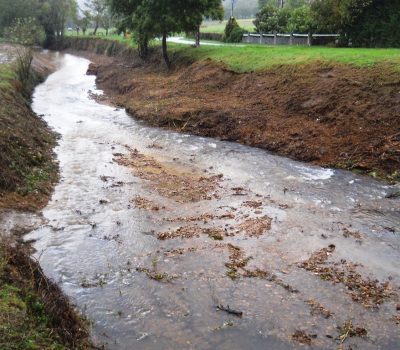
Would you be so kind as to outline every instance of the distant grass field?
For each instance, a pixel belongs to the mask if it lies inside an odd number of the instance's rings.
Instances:
[[[227,23],[226,19],[225,21],[220,22],[220,21],[204,21],[201,27],[201,32],[208,33],[224,33],[224,30]],[[253,23],[254,19],[239,19],[237,20],[240,26],[244,29],[251,32],[255,30],[254,24]]]

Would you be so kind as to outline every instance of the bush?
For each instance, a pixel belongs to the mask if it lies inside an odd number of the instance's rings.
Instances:
[[[242,42],[243,34],[247,33],[246,32],[243,28],[240,27],[235,18],[231,17],[228,22],[225,29],[224,40],[226,42],[233,43],[237,43]]]
[[[225,28],[224,33],[224,40],[227,38],[229,38],[232,32],[235,28],[241,28],[234,17],[231,17],[228,21]]]
[[[233,43],[238,43],[242,42],[243,38],[243,34],[247,33],[247,31],[240,27],[239,27],[232,29],[230,36],[226,38],[225,39],[226,42]]]
[[[11,42],[25,46],[31,47],[37,45],[42,45],[45,39],[45,33],[43,28],[35,18],[27,17],[29,18],[17,18],[13,23],[6,31],[6,36]]]

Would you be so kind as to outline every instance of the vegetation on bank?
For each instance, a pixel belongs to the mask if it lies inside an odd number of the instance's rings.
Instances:
[[[194,60],[205,60],[210,59],[216,62],[220,62],[224,64],[230,69],[237,72],[244,72],[259,71],[274,66],[308,64],[315,62],[315,64],[328,63],[341,63],[359,66],[363,66],[374,65],[379,63],[400,64],[400,49],[374,49],[352,48],[307,47],[303,46],[262,46],[252,45],[230,46],[202,46],[196,49],[181,45],[174,44],[170,44],[174,53],[186,58]]]
[[[9,242],[4,236],[0,243],[0,349],[14,350],[33,349],[55,350],[68,349],[92,349],[93,347],[90,342],[87,322],[78,315],[60,289],[56,284],[46,278],[38,263],[30,258],[29,250],[24,246]]]
[[[56,143],[56,136],[48,128],[45,122],[33,113],[30,108],[30,95],[35,83],[41,78],[33,73],[28,75],[27,79],[23,82],[19,79],[24,75],[19,64],[0,64],[0,169],[2,169],[0,179],[0,208],[12,208],[33,210],[43,207],[49,198],[54,183],[57,179],[57,166],[53,159],[53,149]]]
[[[211,60],[217,63],[222,63],[229,69],[236,72],[246,72],[261,71],[276,66],[291,65],[312,64],[314,61],[316,65],[338,63],[352,65],[357,67],[370,66],[383,63],[393,65],[393,70],[399,70],[400,56],[400,49],[341,48],[335,48],[316,46],[311,47],[305,46],[274,46],[243,44],[244,45],[230,45],[212,46],[205,45],[195,48],[183,44],[169,43],[171,52],[171,56],[175,62],[184,61],[192,62],[196,61]],[[95,43],[102,48],[96,53],[108,53],[107,45],[100,44],[105,40],[88,36],[84,37],[80,36],[77,40]],[[121,36],[110,36],[103,39],[119,42],[132,50],[136,50],[136,44],[132,41],[126,39]],[[154,49],[160,49],[160,42],[155,40],[151,42],[150,48]],[[69,40],[76,40],[72,36]],[[84,44],[82,49],[87,49]]]
[[[9,258],[4,244],[0,244],[0,349],[63,349],[65,348],[56,332],[51,328],[49,318],[45,311],[45,308],[33,286],[33,280],[24,280],[17,270],[9,264]]]

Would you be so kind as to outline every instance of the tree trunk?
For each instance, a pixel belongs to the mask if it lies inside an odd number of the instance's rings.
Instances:
[[[200,47],[200,25],[196,28],[195,41],[195,45],[196,47]]]
[[[167,47],[167,33],[165,32],[163,33],[162,42],[162,51],[164,60],[168,68],[169,70],[171,66],[171,63],[168,56]]]
[[[93,34],[95,37],[99,26],[99,25],[98,21],[95,22],[95,27],[93,33]]]

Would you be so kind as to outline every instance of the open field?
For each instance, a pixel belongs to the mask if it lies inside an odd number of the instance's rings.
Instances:
[[[227,24],[227,20],[223,21],[204,21],[201,27],[201,31],[205,33],[223,33],[226,25]],[[242,28],[251,32],[255,30],[254,24],[253,23],[254,19],[238,19],[237,21]]]

